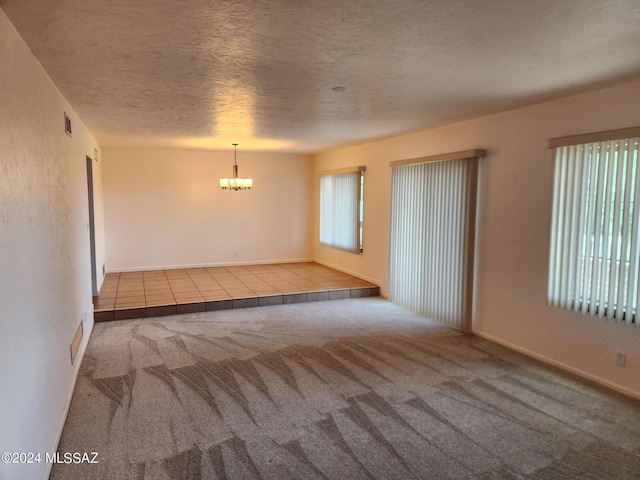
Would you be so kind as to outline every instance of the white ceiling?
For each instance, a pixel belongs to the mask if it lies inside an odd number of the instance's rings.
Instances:
[[[43,66],[103,146],[147,146],[212,149],[231,148],[232,141],[240,143],[239,149],[310,153],[485,115],[640,77],[640,1],[634,0],[222,0],[0,0],[0,5]],[[345,86],[345,92],[332,91],[335,86]]]

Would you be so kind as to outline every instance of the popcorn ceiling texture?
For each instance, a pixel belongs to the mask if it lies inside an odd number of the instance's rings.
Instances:
[[[630,480],[640,478],[640,405],[553,370],[485,340],[453,331],[383,300],[367,298],[259,308],[97,324],[83,362],[67,423],[59,447],[60,452],[98,451],[99,464],[55,465],[51,479],[228,480],[341,479],[560,480]]]
[[[371,2],[334,0],[312,1],[196,0],[186,1],[126,0],[1,0],[0,4],[52,78],[104,146],[142,146],[228,149],[234,139],[246,148],[308,153],[481,116],[639,77],[637,46],[640,42],[640,9],[636,0],[607,0],[514,2],[509,0],[418,1]],[[333,86],[345,86],[346,92],[334,93]]]

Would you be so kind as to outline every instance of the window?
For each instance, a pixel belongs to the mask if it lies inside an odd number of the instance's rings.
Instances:
[[[470,331],[471,323],[478,161],[486,153],[482,150],[471,150],[409,160],[392,162],[392,186],[389,297],[392,302],[455,328]]]
[[[351,169],[321,173],[320,180],[320,244],[357,253],[362,252],[363,224],[363,209],[364,175],[365,167],[358,167]]]
[[[617,132],[604,132],[593,136],[606,136],[599,142],[556,145],[550,256],[548,300],[551,305],[595,316],[623,321],[628,324],[637,323],[635,318],[639,302],[640,278],[640,243],[639,238],[640,216],[640,187],[638,163],[639,137],[606,139]],[[640,134],[640,129],[627,129],[621,132]]]

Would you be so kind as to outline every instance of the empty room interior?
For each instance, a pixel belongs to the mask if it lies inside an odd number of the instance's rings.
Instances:
[[[640,4],[635,0],[447,1],[323,2],[249,1],[0,0],[0,480],[26,479],[534,479],[640,479],[640,263]]]

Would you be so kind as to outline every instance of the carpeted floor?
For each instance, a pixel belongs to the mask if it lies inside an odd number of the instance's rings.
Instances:
[[[98,464],[55,464],[51,479],[105,479],[109,480],[284,479],[555,479],[640,479],[640,404],[544,366],[480,338],[449,330],[376,297],[245,309],[96,324],[81,369],[59,452],[98,452]]]

